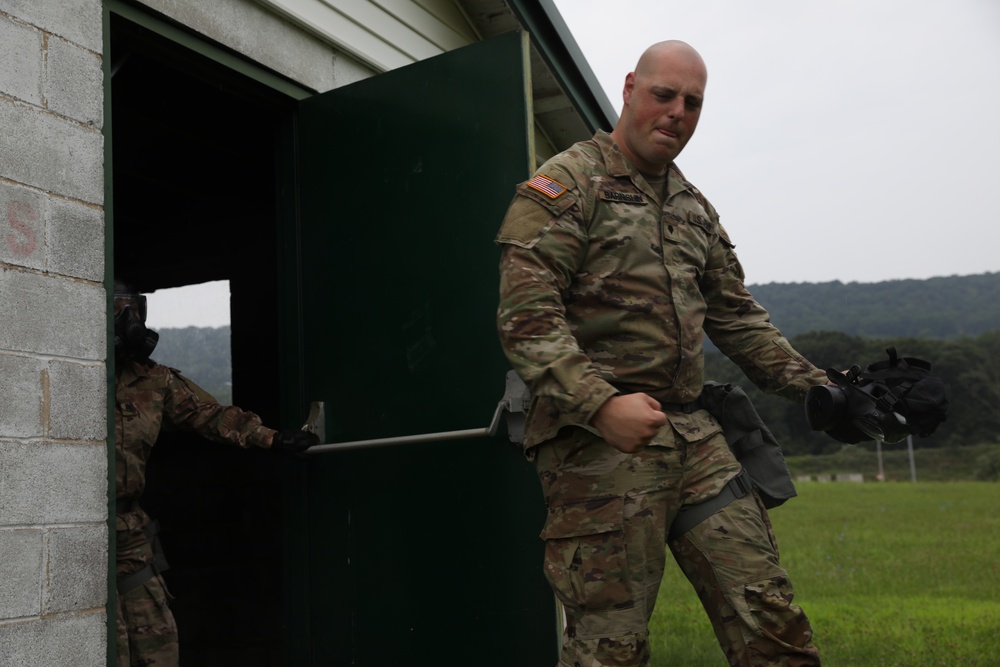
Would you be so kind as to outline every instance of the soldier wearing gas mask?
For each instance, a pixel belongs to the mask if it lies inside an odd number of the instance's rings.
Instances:
[[[116,386],[115,409],[117,576],[117,667],[154,664],[166,667],[178,665],[178,637],[176,624],[168,606],[168,594],[160,573],[167,567],[156,534],[156,523],[141,509],[139,501],[145,485],[147,461],[162,427],[194,432],[207,439],[246,448],[257,447],[298,454],[319,442],[315,435],[301,430],[276,431],[263,425],[257,414],[232,406],[225,406],[177,371],[149,359],[160,336],[146,327],[146,298],[126,283],[116,281],[114,289],[114,329]]]
[[[121,282],[115,282],[115,291],[114,340],[115,346],[116,362],[123,362],[128,359],[143,361],[149,358],[159,339],[159,334],[145,327],[147,302],[145,296],[137,293],[129,286]]]

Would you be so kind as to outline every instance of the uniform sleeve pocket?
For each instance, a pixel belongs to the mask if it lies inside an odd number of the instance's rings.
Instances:
[[[624,499],[620,498],[608,498],[578,502],[550,508],[546,522],[540,536],[546,543],[545,574],[557,597],[567,606],[576,609],[594,610],[627,608],[634,604],[631,592],[623,518]]]
[[[552,228],[557,218],[571,208],[576,202],[576,198],[569,192],[565,192],[556,199],[551,199],[522,184],[517,187],[517,193],[508,210],[495,242],[501,244],[510,244],[525,248],[531,248]]]

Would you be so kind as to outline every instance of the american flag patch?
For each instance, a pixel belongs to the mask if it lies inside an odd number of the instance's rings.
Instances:
[[[526,185],[544,194],[553,200],[566,192],[567,188],[561,184],[543,175],[540,174],[527,181]]]

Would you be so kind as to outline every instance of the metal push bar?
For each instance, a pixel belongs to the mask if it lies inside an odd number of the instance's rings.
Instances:
[[[305,450],[306,454],[316,454],[374,448],[379,447],[405,445],[495,436],[498,431],[502,418],[506,417],[507,432],[511,442],[519,443],[523,442],[524,422],[530,398],[530,392],[514,371],[509,371],[506,376],[506,386],[504,396],[497,405],[490,423],[487,427],[451,431],[321,444]],[[312,402],[308,422],[301,428],[316,434],[321,440],[325,440],[325,406],[323,402]]]

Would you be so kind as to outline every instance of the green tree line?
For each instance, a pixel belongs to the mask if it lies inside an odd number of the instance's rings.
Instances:
[[[749,286],[754,298],[768,310],[776,324],[787,337],[813,331],[836,331],[864,337],[890,337],[903,335],[912,337],[949,339],[975,335],[1000,328],[1000,272],[965,276],[939,277],[921,280],[897,280],[874,283],[774,283]]]
[[[770,312],[775,323],[803,355],[822,368],[846,369],[856,364],[862,367],[886,359],[885,349],[893,345],[901,356],[918,357],[931,363],[933,372],[947,383],[949,395],[949,418],[931,437],[913,440],[918,447],[962,446],[1000,441],[1000,272],[975,275],[872,283],[809,283],[752,285],[751,292]],[[163,329],[154,359],[180,370],[224,403],[232,402],[230,327]],[[834,453],[842,445],[828,436],[809,430],[803,406],[759,392],[733,363],[709,346],[706,355],[706,379],[739,384],[746,390],[788,455]]]
[[[224,404],[232,404],[231,330],[229,325],[220,327],[201,327],[167,328],[158,331],[160,338],[152,356],[155,361],[178,370]]]
[[[806,333],[790,338],[794,347],[818,367],[844,370],[854,365],[864,367],[872,363],[887,360],[886,348],[895,347],[900,357],[918,357],[931,364],[931,372],[946,383],[949,403],[948,418],[930,437],[914,439],[914,445],[920,447],[958,446],[1000,442],[1000,328],[977,336],[951,340],[905,337],[869,338],[831,331]],[[778,397],[766,395],[753,386],[738,367],[717,351],[706,353],[706,379],[739,384],[750,395],[759,413],[778,439],[787,455],[836,453],[843,445],[823,433],[810,430],[805,417],[804,406]]]
[[[932,363],[932,373],[942,378],[948,387],[949,417],[931,437],[913,439],[917,447],[958,446],[1000,441],[1000,272],[973,275],[940,277],[921,280],[897,280],[874,283],[775,283],[750,286],[755,298],[770,312],[773,321],[798,350],[817,366],[842,370],[887,359],[886,348],[895,347],[900,356],[917,357]],[[706,358],[706,379],[739,384],[746,390],[788,455],[832,453],[843,445],[826,435],[809,430],[803,406],[759,392],[735,365],[708,344]]]

